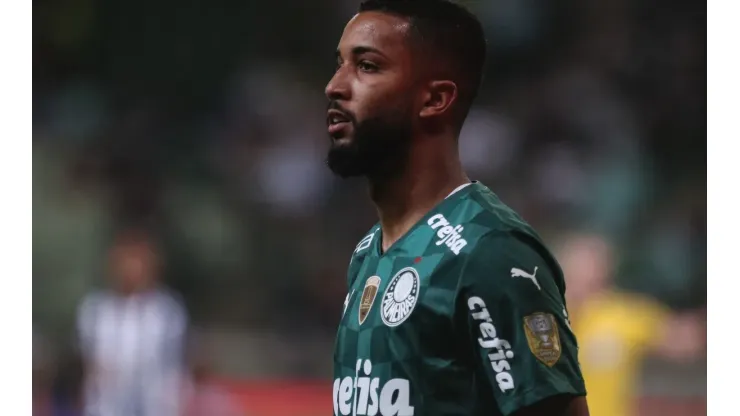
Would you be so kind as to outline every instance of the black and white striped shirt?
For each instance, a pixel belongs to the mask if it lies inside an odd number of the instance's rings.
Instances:
[[[186,373],[184,353],[188,320],[185,308],[177,296],[163,288],[124,297],[113,291],[103,291],[90,294],[83,299],[78,312],[78,331],[80,346],[88,368],[85,390],[85,416],[178,416],[181,403],[181,388]]]

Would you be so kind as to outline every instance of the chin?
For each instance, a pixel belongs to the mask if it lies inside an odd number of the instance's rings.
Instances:
[[[336,175],[342,178],[356,177],[365,175],[365,170],[363,160],[355,153],[355,149],[350,145],[351,141],[345,144],[334,142],[327,156],[327,164],[330,170]],[[351,138],[340,139],[340,141],[351,140]]]
[[[366,173],[362,169],[358,169],[356,164],[336,164],[328,163],[329,167],[333,174],[343,179],[362,177],[366,176]]]
[[[351,146],[355,139],[351,136],[340,136],[338,137],[332,137],[331,140],[331,146],[334,147],[342,147]]]

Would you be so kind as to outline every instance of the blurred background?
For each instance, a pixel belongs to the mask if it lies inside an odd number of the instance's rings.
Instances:
[[[140,389],[171,398],[168,410],[97,410],[104,415],[191,415],[314,416],[331,412],[331,366],[334,335],[346,289],[346,265],[356,243],[377,220],[363,181],[335,179],[323,163],[327,146],[324,87],[333,72],[335,47],[359,0],[269,1],[33,0],[33,309],[34,413],[40,415],[79,415],[95,387],[101,403],[134,403]],[[704,415],[706,387],[704,312],[706,301],[705,4],[697,1],[637,0],[464,0],[483,22],[489,41],[489,61],[483,90],[461,133],[461,155],[470,177],[483,182],[534,226],[554,249],[567,275],[569,315],[581,345],[580,355],[594,415]],[[151,376],[147,367],[171,378]],[[164,385],[180,393],[163,394]]]

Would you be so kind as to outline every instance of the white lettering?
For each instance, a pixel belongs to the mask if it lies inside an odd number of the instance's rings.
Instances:
[[[414,416],[414,407],[410,405],[410,384],[408,380],[399,378],[391,379],[381,386],[379,377],[371,377],[372,369],[372,364],[370,360],[358,360],[355,378],[349,377],[334,380],[333,386],[334,416],[377,416]]]
[[[506,372],[503,372],[496,374],[496,380],[501,391],[505,392],[514,388],[514,383],[513,378],[510,373]]]
[[[483,320],[487,322],[491,322],[490,314],[488,312],[486,308],[484,308],[479,312],[478,312],[471,314],[474,320]]]
[[[374,416],[377,414],[379,406],[378,390],[379,384],[379,378],[375,378],[371,380],[370,389],[370,404],[368,408],[368,416]]]
[[[410,397],[410,390],[409,381],[404,379],[396,378],[388,381],[384,386],[380,395],[380,412],[382,416],[413,416],[414,412],[414,408],[409,405]],[[396,400],[392,400],[395,395]]]
[[[442,214],[437,214],[433,216],[428,220],[428,226],[429,224],[432,229],[436,229],[441,226],[445,226],[449,224],[445,218]]]
[[[474,311],[478,308],[482,309],[485,308],[485,304],[481,298],[475,296],[468,298],[468,304],[470,311]],[[478,318],[473,318],[476,319]]]
[[[358,397],[357,414],[366,414],[368,403],[369,394],[371,382],[371,377],[360,377],[357,382],[359,392]],[[369,376],[372,371],[372,365],[369,359],[364,362],[363,371],[365,376]]]
[[[346,415],[350,414],[351,410],[352,392],[353,379],[350,377],[345,377],[341,382],[338,393],[338,408],[341,415]]]
[[[501,373],[501,372],[510,370],[511,368],[507,360],[502,360],[500,361],[491,363],[492,367],[496,373]]]
[[[335,379],[333,385],[333,405],[334,415],[336,416],[339,414],[338,411],[338,398],[340,382],[340,379]]]
[[[483,338],[492,338],[490,339],[496,338],[496,332],[495,328],[492,324],[488,322],[483,322],[485,323],[480,324],[480,331]]]
[[[441,240],[436,243],[436,245],[440,245],[444,243],[446,238],[450,236],[451,236],[454,231],[453,227],[452,227],[448,225],[443,227],[436,234]]]
[[[461,233],[464,229],[464,227],[460,225],[452,226],[442,214],[437,214],[428,219],[428,224],[432,229],[437,231],[436,236],[440,239],[434,243],[438,246],[445,244],[454,254],[459,255],[461,249],[467,245],[467,241],[461,237]]]
[[[489,340],[485,340],[480,338],[478,338],[479,343],[482,348],[489,349],[495,348],[499,346],[501,341],[497,338]]]
[[[497,337],[497,332],[484,301],[478,297],[474,296],[469,298],[467,303],[473,320],[480,321],[479,330],[481,335],[478,339],[479,345],[486,350],[490,350],[495,349],[496,351],[487,354],[488,360],[495,375],[495,379],[501,391],[505,392],[514,388],[514,383],[513,378],[510,373],[511,366],[508,360],[514,358],[514,353],[511,349],[511,344],[506,340]]]
[[[452,250],[455,254],[459,254],[459,253],[462,249],[464,247],[467,245],[467,241],[463,239],[460,239],[453,244],[455,245],[450,246],[451,252]]]

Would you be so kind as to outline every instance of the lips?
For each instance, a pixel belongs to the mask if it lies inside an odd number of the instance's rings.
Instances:
[[[332,109],[327,112],[327,120],[328,132],[332,137],[336,137],[341,135],[340,133],[346,128],[351,125],[349,117],[342,112],[336,109]]]
[[[345,114],[338,110],[332,109],[327,112],[327,125],[330,126],[341,123],[349,122],[349,118]]]

